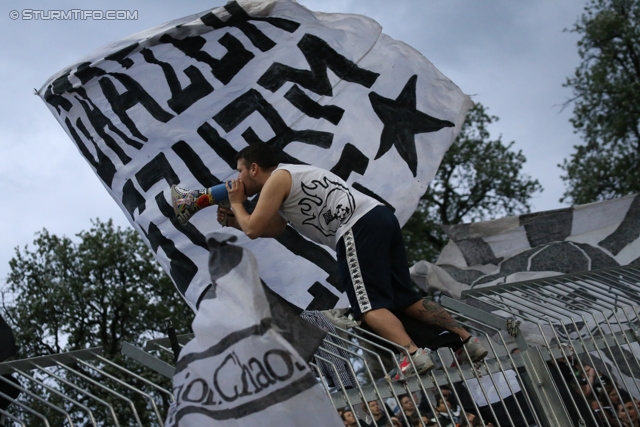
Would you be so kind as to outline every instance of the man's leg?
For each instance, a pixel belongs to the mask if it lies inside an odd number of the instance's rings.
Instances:
[[[488,352],[478,338],[474,337],[459,324],[446,310],[436,303],[427,299],[423,299],[414,303],[404,310],[406,314],[428,325],[436,325],[457,334],[464,343],[464,347],[472,362],[477,362],[483,359],[487,356]],[[461,348],[456,351],[456,356],[459,362],[463,362],[465,350]]]
[[[390,243],[400,233],[397,219],[391,210],[383,206],[378,206],[365,215],[349,230],[344,233],[337,246],[338,271],[345,284],[345,288],[355,317],[361,319],[375,333],[407,350],[408,355],[402,356],[399,364],[401,373],[406,373],[413,363],[418,373],[423,373],[433,369],[434,365],[427,350],[418,348],[408,335],[400,320],[387,308],[396,304],[391,279],[393,275],[392,260],[387,254],[394,246]],[[400,307],[416,300],[412,298]],[[415,297],[419,298],[416,292]]]
[[[430,351],[417,347],[408,335],[401,322],[395,315],[385,308],[366,311],[361,318],[371,329],[380,336],[397,344],[407,350],[408,355],[400,355],[399,364],[399,372],[395,378],[400,378],[401,376],[411,372],[413,363],[418,374],[423,374],[433,369],[435,365],[429,355]]]
[[[384,338],[393,342],[403,347],[411,353],[415,352],[418,348],[405,331],[404,327],[400,321],[395,315],[385,308],[381,308],[368,311],[362,315],[362,320],[376,333]]]
[[[435,302],[423,299],[416,302],[405,309],[405,313],[417,320],[429,325],[433,325],[441,327],[459,335],[461,340],[465,341],[471,336],[469,332],[464,329],[460,323],[453,319],[447,311]]]

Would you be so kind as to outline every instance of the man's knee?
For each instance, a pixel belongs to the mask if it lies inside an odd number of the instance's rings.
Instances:
[[[424,309],[430,312],[442,310],[442,307],[437,303],[430,297],[424,297],[422,300],[422,305]]]

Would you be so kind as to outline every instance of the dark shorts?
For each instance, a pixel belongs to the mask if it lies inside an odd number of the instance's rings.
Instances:
[[[339,240],[337,248],[338,270],[345,287],[355,319],[370,310],[384,308],[392,310],[405,308],[422,298],[414,288],[409,273],[409,269],[400,227],[396,217],[387,206],[378,206],[364,216]]]

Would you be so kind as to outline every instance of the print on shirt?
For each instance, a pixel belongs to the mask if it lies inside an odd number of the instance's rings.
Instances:
[[[318,180],[312,180],[310,184],[302,183],[302,190],[308,197],[303,198],[299,203],[301,207],[301,213],[308,218],[302,222],[316,228],[326,236],[334,236],[339,225],[348,221],[351,217],[355,209],[355,201],[347,186],[337,181],[331,181],[328,177],[324,177],[322,181]],[[339,203],[332,207],[328,200],[337,198],[342,199],[344,203]],[[326,199],[321,198],[323,193],[326,194]],[[341,192],[345,195],[336,194],[336,192]]]

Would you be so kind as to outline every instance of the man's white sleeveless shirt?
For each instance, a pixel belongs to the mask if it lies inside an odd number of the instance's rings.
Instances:
[[[292,184],[289,195],[282,205],[280,211],[287,220],[303,235],[314,241],[328,246],[335,250],[338,240],[349,229],[364,215],[372,209],[382,203],[350,187],[341,178],[327,170],[307,165],[281,164],[274,170],[286,170],[291,174]]]

